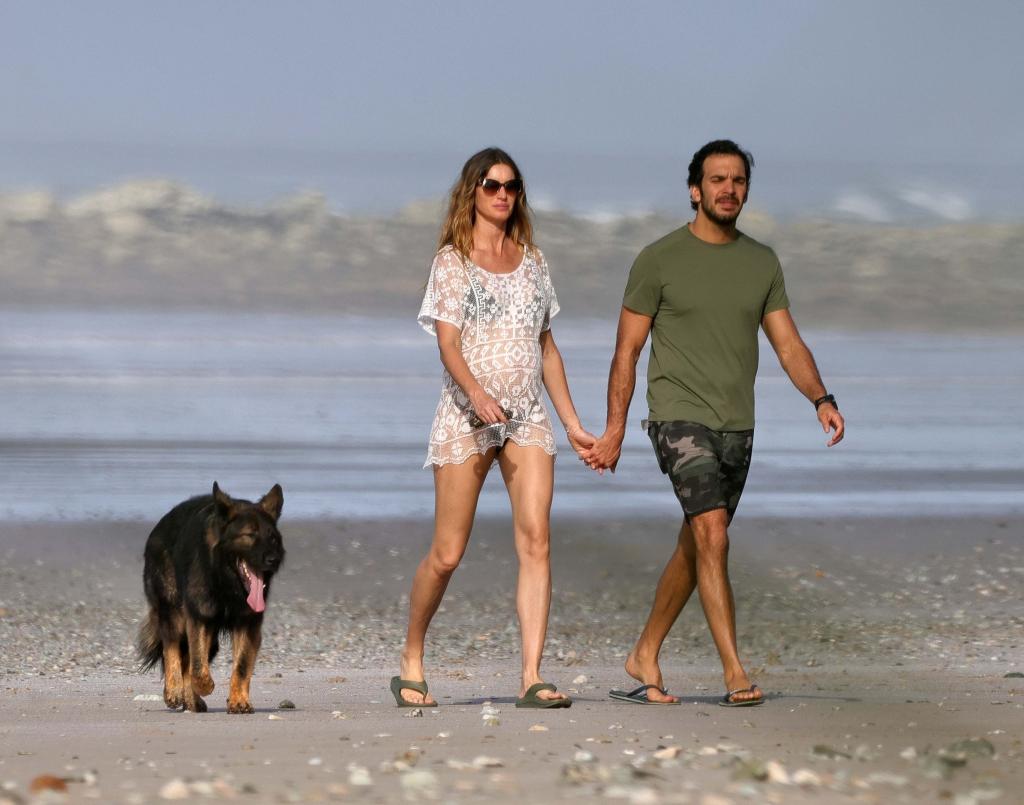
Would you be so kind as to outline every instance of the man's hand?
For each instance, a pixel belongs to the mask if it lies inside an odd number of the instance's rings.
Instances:
[[[817,410],[817,416],[823,427],[824,432],[827,434],[831,431],[835,431],[831,439],[827,442],[827,446],[831,447],[838,443],[843,439],[845,431],[845,420],[836,407],[830,403],[822,403]]]
[[[621,454],[621,447],[623,439],[623,433],[606,431],[597,440],[591,448],[581,451],[580,458],[591,468],[601,474],[607,469],[614,473],[616,467]]]

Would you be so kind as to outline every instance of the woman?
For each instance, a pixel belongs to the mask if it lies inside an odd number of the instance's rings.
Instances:
[[[540,668],[550,603],[549,518],[552,497],[555,444],[550,420],[541,397],[542,381],[576,451],[593,444],[595,438],[581,427],[570,394],[561,357],[550,330],[550,320],[559,309],[544,257],[532,242],[532,227],[522,175],[512,158],[499,148],[487,148],[468,159],[452,192],[418,321],[437,341],[444,370],[442,393],[433,424],[425,467],[433,466],[435,490],[435,526],[432,546],[416,571],[411,592],[408,630],[398,675],[391,680],[391,690],[399,707],[436,706],[423,678],[424,635],[468,543],[480,491],[489,468],[497,459],[511,502],[519,573],[516,598],[522,641],[522,681],[516,707],[571,707],[572,700],[541,679]]]

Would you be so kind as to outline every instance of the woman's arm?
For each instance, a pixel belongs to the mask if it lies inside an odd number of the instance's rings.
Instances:
[[[583,447],[589,447],[595,441],[595,437],[583,428],[571,398],[563,361],[550,329],[541,333],[540,339],[543,369],[543,381],[549,396],[566,431],[571,445],[577,452]]]
[[[493,424],[507,421],[500,405],[482,386],[473,375],[462,353],[460,329],[448,322],[436,321],[436,332],[441,361],[445,368],[466,395],[478,417],[486,424]]]

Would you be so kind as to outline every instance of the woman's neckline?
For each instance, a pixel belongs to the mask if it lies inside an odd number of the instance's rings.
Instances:
[[[526,261],[527,251],[525,247],[522,247],[522,255],[518,264],[512,270],[503,272],[493,271],[482,266],[476,263],[470,258],[467,256],[465,259],[474,267],[485,273],[496,276],[508,276],[517,272],[522,268]]]

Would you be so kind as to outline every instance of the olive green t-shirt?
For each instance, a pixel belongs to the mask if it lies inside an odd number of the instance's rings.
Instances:
[[[736,240],[726,244],[712,244],[698,239],[686,225],[641,250],[631,269],[623,301],[625,308],[653,318],[647,392],[651,421],[688,420],[718,431],[749,430],[754,427],[754,383],[758,362],[758,329],[764,314],[789,307],[781,265],[772,249],[740,233]]]

